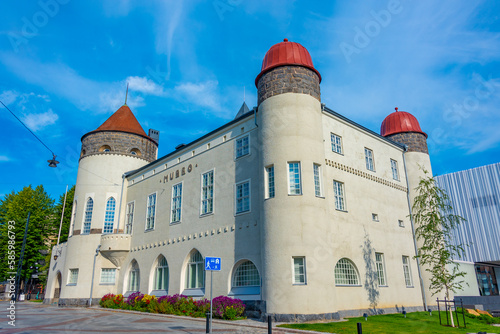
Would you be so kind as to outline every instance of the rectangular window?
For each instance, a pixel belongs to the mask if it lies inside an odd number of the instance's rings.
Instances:
[[[202,175],[202,185],[201,194],[202,198],[201,205],[201,214],[208,214],[213,212],[214,182],[214,170],[207,172]]]
[[[245,212],[250,211],[250,181],[245,181],[236,185],[236,194],[235,198],[236,208],[236,214]]]
[[[317,164],[313,164],[314,177],[315,195],[315,196],[320,197],[322,196],[321,177],[321,166]]]
[[[379,287],[380,286],[386,286],[385,268],[384,257],[383,253],[375,253],[377,274],[378,282]]]
[[[305,261],[305,257],[293,257],[293,273],[294,271],[293,280],[293,284],[306,284],[306,274]]]
[[[274,165],[272,165],[265,168],[265,175],[266,189],[265,198],[274,198],[275,196],[275,190],[274,169]]]
[[[178,222],[180,222],[181,218],[182,196],[182,183],[181,183],[174,185],[172,188],[172,195],[171,216],[171,223]]]
[[[156,193],[155,193],[148,196],[147,205],[146,226],[146,230],[150,230],[154,229],[155,219],[156,196]]]
[[[340,182],[334,180],[333,183],[335,199],[335,206],[336,210],[338,210],[345,211],[345,207],[344,188],[344,183]]]
[[[125,233],[127,234],[131,234],[132,232],[132,227],[134,215],[134,202],[131,202],[127,204],[126,219],[126,226]]]
[[[249,136],[247,135],[236,140],[235,146],[236,144],[235,150],[236,159],[237,158],[247,155],[250,153],[249,144]]]
[[[292,163],[288,163],[288,167],[289,187],[289,194],[292,195],[301,195],[301,181],[300,162],[290,162]]]
[[[409,258],[408,256],[402,256],[403,266],[403,271],[404,275],[405,283],[407,287],[411,287],[413,286],[412,282],[410,265]]]
[[[365,148],[365,156],[366,168],[371,171],[374,171],[374,167],[373,152],[371,149]]]
[[[405,227],[404,222],[403,220],[398,220],[398,223],[399,227],[405,228],[403,227]]]
[[[397,161],[390,159],[391,163],[391,167],[392,175],[394,180],[399,180],[399,176],[398,167]]]
[[[69,271],[68,284],[72,284],[76,285],[78,280],[78,277],[79,269],[69,269]]]
[[[114,284],[115,282],[116,273],[116,269],[114,268],[102,268],[101,270],[100,283],[103,284]]]
[[[337,153],[342,154],[342,144],[341,137],[336,135],[336,134],[331,133],[331,139],[332,151]]]
[[[374,213],[372,213],[372,219],[373,221],[377,221],[378,222],[379,221],[378,214]]]

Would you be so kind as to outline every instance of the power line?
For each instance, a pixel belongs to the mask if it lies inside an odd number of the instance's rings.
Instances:
[[[0,103],[18,120],[33,136],[43,145],[53,154],[54,160],[56,156],[52,150],[37,136],[16,116],[1,100]]]

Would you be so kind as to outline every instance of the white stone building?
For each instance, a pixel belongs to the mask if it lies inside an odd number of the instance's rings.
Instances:
[[[72,228],[67,243],[54,247],[46,295],[47,302],[86,304],[92,291],[93,303],[108,292],[127,294],[134,291],[158,295],[182,293],[197,298],[208,297],[211,277],[204,270],[203,257],[208,256],[222,257],[222,271],[214,273],[214,296],[227,295],[242,299],[258,313],[275,315],[276,319],[295,319],[333,318],[367,312],[390,312],[423,308],[424,300],[430,301],[425,274],[417,264],[409,205],[422,172],[418,164],[431,171],[426,139],[414,115],[396,110],[384,120],[379,135],[333,111],[321,103],[320,90],[321,75],[314,67],[308,51],[299,44],[285,40],[268,50],[257,78],[258,106],[251,110],[244,104],[234,120],[157,160],[158,134],[153,131],[147,135],[125,104],[96,130],[84,135],[73,206]]]

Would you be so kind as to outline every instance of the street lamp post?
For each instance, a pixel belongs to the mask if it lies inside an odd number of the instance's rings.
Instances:
[[[94,258],[92,275],[91,284],[90,294],[89,303],[89,307],[91,307],[92,303],[93,288],[94,280],[95,267],[96,259],[99,253],[101,245],[99,244],[96,249],[96,252]]]

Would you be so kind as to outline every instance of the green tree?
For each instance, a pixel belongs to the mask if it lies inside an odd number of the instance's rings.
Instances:
[[[58,235],[54,225],[54,202],[45,191],[42,185],[37,186],[34,190],[31,185],[24,188],[17,193],[13,192],[4,196],[0,201],[0,279],[2,281],[11,276],[8,272],[13,272],[17,271],[17,266],[21,252],[28,212],[31,212],[26,244],[24,254],[24,259],[21,274],[21,280],[26,282],[31,276],[31,274],[37,271],[36,267],[41,267],[40,262],[43,262],[45,255],[40,254],[40,250],[49,250],[50,246],[50,239]],[[14,235],[15,245],[15,262],[14,271],[9,265],[8,256],[9,224],[14,226],[10,233]],[[8,222],[16,222],[13,224]]]
[[[419,257],[421,263],[431,275],[430,289],[434,295],[444,290],[446,299],[449,299],[451,291],[455,292],[463,287],[464,280],[462,279],[466,274],[466,272],[460,271],[459,264],[452,260],[461,258],[464,251],[463,245],[456,245],[450,242],[452,233],[465,219],[457,215],[453,214],[449,198],[445,190],[437,186],[435,179],[428,175],[428,171],[423,170],[425,176],[421,178],[418,186],[415,190],[417,195],[414,200],[413,208],[413,216],[416,228],[415,233],[417,238],[421,243],[417,257]]]

